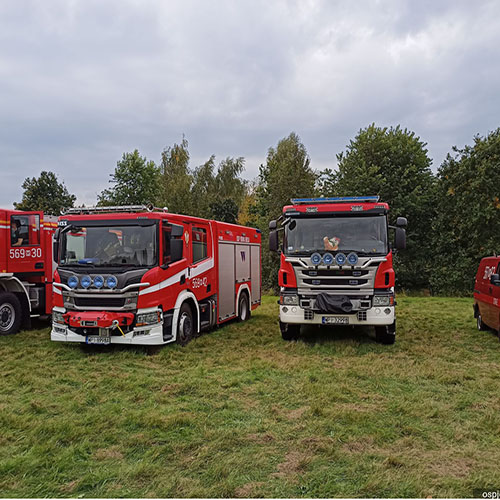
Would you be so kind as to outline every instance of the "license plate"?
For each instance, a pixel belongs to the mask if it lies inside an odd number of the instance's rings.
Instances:
[[[106,345],[110,344],[110,337],[91,336],[87,336],[86,339],[86,343],[89,344],[97,344]]]
[[[338,316],[331,316],[327,317],[323,316],[322,319],[322,323],[325,324],[349,324],[349,319],[348,317]]]

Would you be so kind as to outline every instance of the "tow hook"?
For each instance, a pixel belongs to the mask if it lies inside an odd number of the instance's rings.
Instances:
[[[116,319],[112,321],[112,323],[111,328],[114,329],[118,328],[118,329],[122,335],[122,336],[126,336],[119,325],[119,321]]]

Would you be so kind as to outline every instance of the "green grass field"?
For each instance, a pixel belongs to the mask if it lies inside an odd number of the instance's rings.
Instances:
[[[476,331],[471,299],[422,298],[398,297],[398,339],[394,346],[377,345],[364,331],[310,329],[299,342],[283,343],[278,330],[276,297],[267,297],[248,323],[233,323],[196,339],[184,348],[170,345],[151,355],[139,348],[101,348],[90,352],[75,345],[50,343],[48,326],[0,339],[0,497],[169,497],[217,497],[226,496],[307,497],[355,496],[382,497],[471,496],[475,488],[500,489],[500,345],[494,333]]]

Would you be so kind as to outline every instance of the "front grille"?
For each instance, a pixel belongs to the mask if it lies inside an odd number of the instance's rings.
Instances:
[[[313,320],[314,318],[314,312],[311,310],[304,310],[304,319],[307,320]]]
[[[81,297],[75,296],[74,302],[77,307],[99,307],[103,309],[106,309],[110,307],[124,307],[126,298],[122,297],[105,297],[105,298],[97,296],[95,297]]]
[[[366,321],[367,319],[367,312],[365,311],[358,311],[357,314],[357,319],[360,321]]]
[[[334,279],[323,278],[311,279],[303,279],[303,283],[308,285],[325,286],[357,286],[366,284],[369,281],[365,279],[338,279],[340,278]]]

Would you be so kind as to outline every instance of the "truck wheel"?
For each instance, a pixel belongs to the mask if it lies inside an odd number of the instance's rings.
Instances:
[[[238,320],[242,322],[243,321],[247,321],[250,317],[250,309],[249,305],[248,296],[245,292],[242,292],[240,296],[238,308]]]
[[[181,345],[184,346],[193,338],[194,334],[194,327],[193,316],[191,308],[187,303],[183,303],[180,309],[179,314],[177,329],[177,333],[176,342]]]
[[[295,340],[299,337],[300,331],[300,326],[301,325],[284,323],[280,321],[280,323],[279,321],[282,338],[287,341],[294,340]]]
[[[5,292],[0,294],[0,335],[14,334],[18,332],[22,321],[22,311],[19,299],[13,293]]]
[[[489,330],[489,327],[483,322],[482,317],[480,312],[478,310],[477,317],[477,327],[479,331],[485,331]]]
[[[376,342],[387,345],[395,344],[396,332],[396,323],[394,320],[394,323],[390,325],[378,326],[375,327],[376,338]]]

